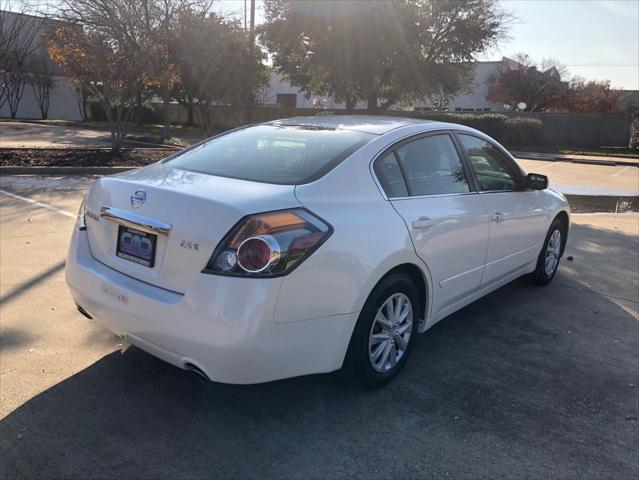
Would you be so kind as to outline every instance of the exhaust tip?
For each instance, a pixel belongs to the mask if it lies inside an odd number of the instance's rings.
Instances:
[[[93,318],[84,308],[77,304],[76,303],[77,310],[84,316],[88,319],[93,320]]]
[[[210,378],[197,366],[191,363],[188,362],[184,364],[184,369],[192,372],[196,374],[201,379],[206,383],[211,382]]]

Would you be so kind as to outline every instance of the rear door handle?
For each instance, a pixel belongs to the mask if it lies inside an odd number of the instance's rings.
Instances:
[[[428,217],[423,217],[423,216],[418,219],[419,220],[414,220],[411,225],[413,229],[421,229],[428,228],[434,226],[435,222],[434,220]]]

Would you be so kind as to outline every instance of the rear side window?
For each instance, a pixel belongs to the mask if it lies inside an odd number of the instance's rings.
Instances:
[[[174,167],[212,175],[268,183],[293,185],[307,183],[321,177],[375,136],[371,134],[344,130],[326,129],[292,126],[259,125],[239,130],[214,138],[171,159],[167,163]]]
[[[464,171],[462,163],[452,140],[448,134],[441,134],[426,137],[407,143],[399,147],[396,151],[400,161],[412,196],[417,196],[464,193],[471,191]]]
[[[374,169],[377,176],[384,191],[389,198],[398,197],[405,197],[409,195],[403,175],[400,168],[395,154],[391,151],[378,160],[376,161]]]
[[[487,141],[471,135],[459,134],[459,139],[466,151],[469,159],[478,181],[479,185],[481,191],[513,191],[518,189],[521,176],[517,168],[510,159],[505,156],[499,149]]]

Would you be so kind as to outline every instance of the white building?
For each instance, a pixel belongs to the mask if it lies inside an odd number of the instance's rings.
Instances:
[[[486,97],[488,93],[488,82],[490,77],[498,75],[505,63],[513,61],[505,57],[498,61],[475,62],[474,66],[475,70],[474,77],[468,91],[457,96],[448,99],[448,110],[463,112],[486,112],[491,111],[500,112],[505,111],[503,103],[490,102]],[[331,97],[311,94],[307,99],[306,93],[291,85],[279,74],[274,72],[271,76],[271,83],[265,90],[260,98],[260,103],[274,105],[278,104],[284,107],[313,108],[319,104],[328,109],[345,109],[345,104],[334,101]],[[430,110],[432,107],[428,99],[416,102],[414,108],[420,110]],[[365,110],[366,102],[359,102],[356,108]]]
[[[80,106],[78,102],[78,96],[74,90],[69,84],[69,80],[54,62],[47,61],[47,71],[51,74],[53,83],[50,89],[48,119],[75,120],[81,120]],[[0,25],[5,35],[0,37],[5,40],[16,32],[26,36],[33,32],[37,32],[33,38],[33,47],[27,47],[36,55],[47,55],[42,39],[41,33],[55,22],[39,17],[4,11],[0,11]],[[16,119],[41,119],[42,117],[32,84],[26,83],[17,110]],[[9,102],[5,99],[0,107],[0,118],[11,118]],[[2,88],[2,79],[0,75],[0,88]],[[6,48],[2,44],[0,48]]]

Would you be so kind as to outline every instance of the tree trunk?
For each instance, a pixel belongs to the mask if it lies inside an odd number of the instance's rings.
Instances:
[[[255,64],[254,66],[255,58],[255,0],[251,0],[250,5],[250,14],[249,37],[247,73],[245,91],[246,98],[245,117],[245,123],[251,123],[253,115],[253,111],[255,104],[254,86],[255,78]]]
[[[170,138],[170,103],[171,99],[170,94],[170,87],[167,81],[162,87],[163,109],[163,120],[164,124],[163,129],[163,138]]]
[[[357,99],[353,98],[349,98],[351,99],[346,99],[346,109],[347,113],[353,113],[354,110],[357,102]]]
[[[121,149],[122,140],[120,135],[119,132],[113,131],[111,133],[112,146],[111,144],[111,152],[116,155],[120,155]]]
[[[194,105],[193,98],[189,98],[188,100],[187,109],[187,125],[189,126],[193,126],[194,124]]]
[[[378,108],[377,104],[378,100],[378,97],[376,92],[369,92],[367,95],[367,109],[368,113],[372,114],[377,113]]]
[[[142,99],[142,93],[138,92],[136,96],[136,126],[141,127],[143,123]]]

